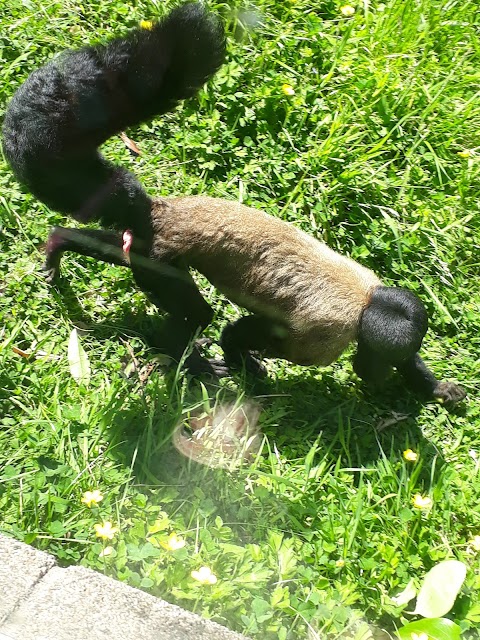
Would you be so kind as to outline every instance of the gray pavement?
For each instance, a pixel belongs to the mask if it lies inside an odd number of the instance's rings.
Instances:
[[[0,534],[0,640],[242,640],[246,638],[221,626],[117,581],[83,567],[59,568],[52,556]]]

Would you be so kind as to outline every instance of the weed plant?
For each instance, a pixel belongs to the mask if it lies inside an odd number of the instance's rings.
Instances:
[[[269,380],[250,386],[240,377],[202,384],[170,370],[146,344],[162,320],[134,286],[130,272],[74,255],[64,258],[62,282],[52,289],[41,277],[42,246],[51,225],[66,222],[19,187],[4,162],[0,175],[0,530],[54,554],[62,562],[86,565],[259,639],[356,638],[386,637],[411,616],[391,599],[413,579],[417,583],[438,560],[457,557],[468,565],[467,580],[450,617],[463,627],[465,638],[477,638],[480,621],[480,478],[479,339],[480,59],[478,4],[473,0],[376,0],[353,4],[353,15],[336,1],[265,0],[249,3],[210,1],[227,23],[229,60],[203,92],[171,114],[127,132],[144,153],[134,159],[118,136],[104,145],[107,156],[135,172],[153,195],[205,194],[234,199],[261,208],[301,228],[376,271],[387,283],[409,287],[423,299],[432,318],[423,353],[438,377],[458,380],[469,393],[465,405],[450,413],[437,403],[423,405],[394,378],[378,393],[365,388],[354,376],[348,355],[323,370],[269,361]],[[61,50],[105,39],[167,12],[172,3],[153,0],[3,0],[0,12],[0,109],[31,71]],[[264,405],[261,420],[265,441],[262,455],[235,472],[203,467],[182,459],[170,445],[171,430],[192,408],[219,398],[254,396]],[[70,374],[66,344],[75,325],[92,368],[90,385],[78,384]],[[218,312],[208,335],[216,341],[223,325],[241,313],[200,278],[204,294]],[[415,508],[414,495],[430,498],[429,508]],[[416,462],[403,459],[407,448],[418,454]],[[93,525],[107,521],[113,528],[96,531]],[[81,497],[98,489],[97,501]]]

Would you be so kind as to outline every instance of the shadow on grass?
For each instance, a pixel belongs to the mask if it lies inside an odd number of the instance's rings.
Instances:
[[[425,404],[405,388],[400,376],[394,375],[381,390],[371,390],[360,382],[343,359],[341,363],[325,369],[288,367],[275,377],[253,380],[236,373],[227,384],[207,378],[200,380],[185,378],[180,381],[174,370],[162,371],[146,406],[144,398],[132,396],[129,408],[108,409],[113,439],[118,456],[126,463],[135,454],[135,472],[147,482],[166,482],[163,470],[168,469],[168,478],[191,472],[195,464],[184,460],[170,445],[170,436],[173,428],[181,420],[182,410],[200,403],[205,387],[211,397],[243,396],[256,398],[264,409],[261,417],[262,431],[281,454],[293,459],[304,457],[317,439],[321,439],[321,450],[328,450],[332,462],[341,461],[342,466],[361,469],[373,464],[381,455],[400,454],[414,442],[427,457],[440,457],[439,451],[425,439],[417,423],[417,419]],[[132,290],[132,278],[128,276],[115,283],[119,294],[114,300],[115,312],[107,320],[93,323],[82,307],[70,283],[62,278],[55,284],[56,301],[61,312],[72,321],[85,323],[94,337],[100,340],[127,333],[138,336],[150,347],[156,347],[164,322],[162,316],[132,311],[129,294]]]

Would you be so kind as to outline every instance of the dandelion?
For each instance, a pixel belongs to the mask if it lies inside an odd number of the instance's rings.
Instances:
[[[353,16],[355,12],[355,8],[353,6],[349,5],[344,5],[340,7],[340,11],[343,16],[345,17],[349,17]]]
[[[427,496],[423,496],[420,494],[415,494],[415,495],[412,500],[413,504],[414,507],[418,509],[425,510],[429,509],[433,504],[433,502],[431,498]]]
[[[111,555],[112,554],[114,550],[113,547],[109,546],[106,546],[99,554],[99,558],[107,557]]]
[[[283,91],[284,95],[291,96],[295,95],[295,90],[292,85],[288,84],[289,83],[284,83],[282,86],[282,93]]]
[[[118,530],[118,527],[113,527],[111,521],[106,521],[101,524],[95,524],[94,527],[97,536],[105,540],[110,540],[114,537]]]
[[[81,498],[81,502],[85,504],[86,506],[90,508],[93,506],[97,506],[99,502],[103,501],[103,496],[99,490],[95,490],[93,491],[86,491]]]
[[[151,21],[149,20],[144,20],[140,21],[140,26],[142,29],[151,30],[153,29],[154,25],[155,24]]]
[[[202,584],[207,584],[214,585],[217,581],[217,577],[213,573],[209,567],[202,566],[198,571],[195,570],[191,572],[191,576],[196,580]]]
[[[466,149],[463,150],[458,152],[457,151],[457,155],[462,158],[468,158],[472,156],[472,152],[470,150]]]
[[[478,552],[480,552],[480,535],[475,535],[470,542],[470,545],[473,551]]]
[[[418,454],[412,450],[408,449],[403,452],[403,456],[405,460],[411,462],[415,462],[418,458]]]
[[[165,549],[171,551],[179,550],[184,547],[186,543],[184,539],[180,537],[178,537],[175,533],[171,533],[166,541],[160,541],[161,546]]]

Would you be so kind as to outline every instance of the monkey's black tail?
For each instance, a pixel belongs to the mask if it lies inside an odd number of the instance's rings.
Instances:
[[[224,34],[220,22],[200,5],[190,3],[177,8],[150,29],[139,28],[104,45],[96,45],[65,53],[31,74],[11,100],[4,120],[3,133],[4,152],[16,176],[33,194],[50,207],[84,222],[97,220],[107,227],[130,228],[141,235],[148,222],[151,201],[136,178],[127,171],[110,163],[98,153],[97,147],[114,134],[130,126],[171,110],[182,100],[194,95],[204,83],[222,64],[225,52]]]

